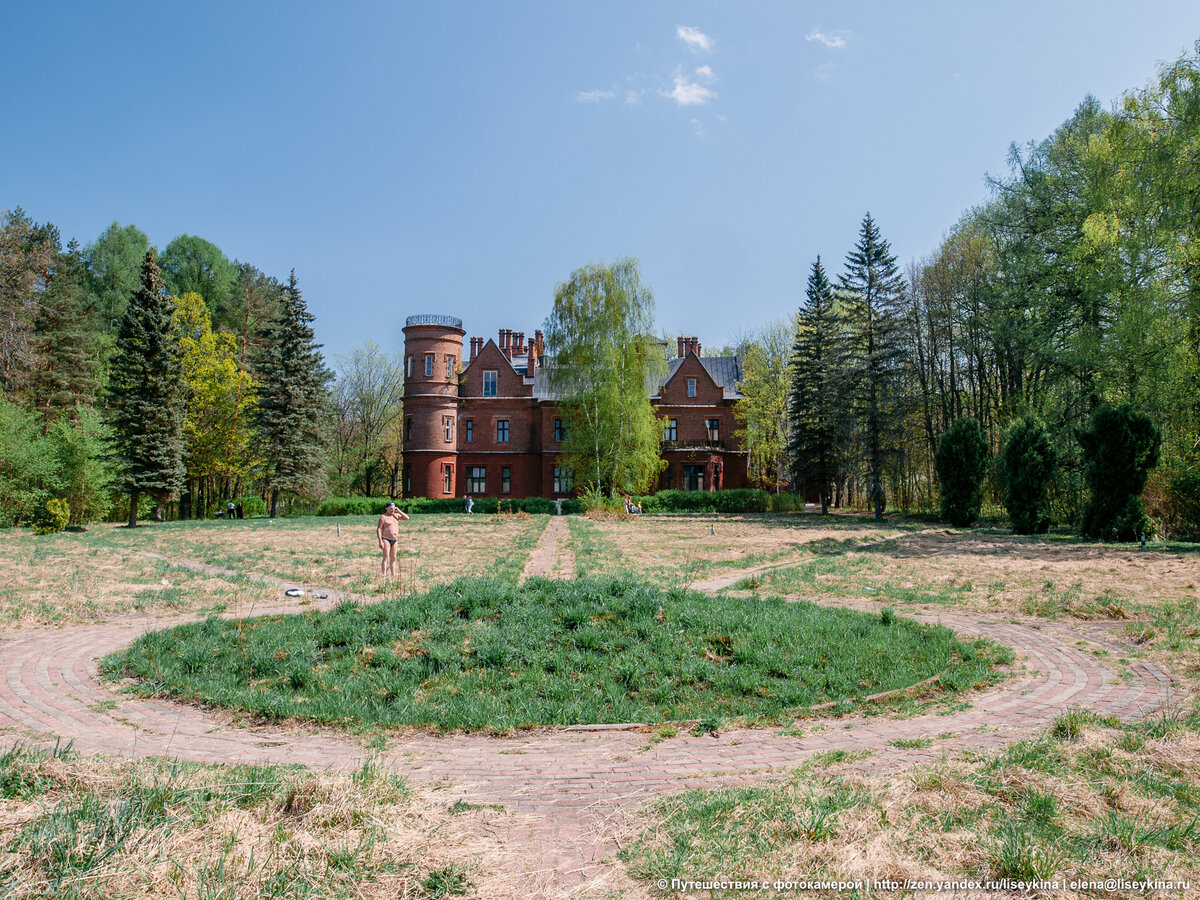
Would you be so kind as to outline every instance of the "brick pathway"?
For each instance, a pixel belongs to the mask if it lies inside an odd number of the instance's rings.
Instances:
[[[814,753],[838,749],[883,750],[874,764],[901,767],[955,748],[995,748],[1044,727],[1066,709],[1079,706],[1126,719],[1148,716],[1179,697],[1171,677],[1152,663],[1134,660],[1124,677],[1090,651],[1117,648],[1101,632],[1055,623],[1016,624],[959,612],[903,613],[914,618],[939,622],[966,636],[978,634],[1014,648],[1021,671],[996,688],[971,697],[971,708],[949,715],[926,715],[895,721],[877,717],[834,720],[823,731],[787,738],[774,729],[740,729],[697,738],[685,733],[652,746],[643,732],[606,728],[561,729],[503,737],[414,735],[398,738],[383,759],[388,766],[453,801],[503,805],[511,814],[506,838],[528,861],[529,896],[563,896],[580,887],[618,886],[624,878],[611,860],[616,848],[612,835],[647,798],[688,788],[745,782],[787,772]],[[185,619],[140,616],[91,625],[25,631],[6,636],[0,644],[0,746],[26,740],[73,739],[78,750],[125,756],[164,755],[199,761],[299,763],[336,770],[360,765],[369,752],[344,737],[263,726],[230,727],[225,716],[180,703],[132,699],[116,693],[97,679],[97,658],[128,644],[138,635]],[[953,733],[924,749],[900,750],[887,744],[899,738],[933,737]],[[552,518],[542,539],[556,548],[566,531],[563,518]],[[310,608],[292,601],[255,609],[256,614]],[[312,603],[323,607],[352,596],[329,590],[329,598]],[[746,576],[744,571],[704,585],[711,589]],[[196,569],[219,573],[227,570],[191,562]],[[288,582],[264,576],[260,580],[286,588]],[[874,608],[867,600],[846,605]]]

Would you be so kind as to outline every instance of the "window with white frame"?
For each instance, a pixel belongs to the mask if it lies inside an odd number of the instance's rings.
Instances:
[[[448,495],[453,493],[453,466],[450,464],[443,464],[443,492]]]
[[[483,370],[483,397],[493,397],[497,396],[498,370]]]
[[[475,467],[468,467],[467,474],[467,483],[466,488],[468,493],[473,494],[482,494],[486,493],[486,467],[479,466]]]
[[[688,398],[696,398],[696,388],[697,380],[694,378],[687,378],[687,394]]]
[[[720,441],[720,419],[706,419],[706,428],[709,441]]]
[[[446,377],[448,380],[452,379],[454,375],[455,359],[454,355],[446,355]]]
[[[684,482],[683,489],[687,491],[704,491],[704,467],[699,465],[686,465],[684,468]]]
[[[424,373],[426,377],[432,377],[433,373],[434,358],[434,354],[425,354],[425,362]]]
[[[406,377],[412,377],[413,361],[411,355],[406,358],[405,373]]]
[[[564,467],[554,467],[553,472],[553,493],[569,493],[573,488],[573,471]]]
[[[443,419],[445,442],[449,443],[453,441],[454,433],[454,417],[450,416],[444,416]]]
[[[675,418],[668,418],[665,425],[664,436],[665,441],[674,442],[678,440],[677,434],[678,432],[678,420]]]

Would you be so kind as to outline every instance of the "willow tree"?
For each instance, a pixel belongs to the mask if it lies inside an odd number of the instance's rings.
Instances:
[[[654,334],[653,293],[641,282],[637,260],[627,257],[610,265],[590,264],[574,271],[569,280],[557,285],[553,313],[545,324],[549,359],[546,370],[550,385],[570,423],[561,462],[574,473],[576,485],[584,491],[615,495],[617,491],[641,492],[650,488],[662,466],[659,450],[663,432],[651,405],[648,387],[659,383],[665,370],[665,354]]]

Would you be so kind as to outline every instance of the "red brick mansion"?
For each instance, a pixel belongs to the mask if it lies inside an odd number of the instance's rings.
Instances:
[[[541,330],[527,344],[525,333],[502,329],[496,341],[471,337],[468,359],[463,356],[465,333],[460,319],[438,315],[409,316],[405,326],[404,487],[405,496],[440,497],[485,496],[518,498],[571,496],[574,491],[569,472],[558,464],[567,422],[551,392],[545,370],[545,347]],[[747,455],[735,438],[734,408],[740,395],[741,360],[738,356],[702,357],[696,337],[680,337],[664,378],[650,398],[664,427],[662,453],[666,466],[659,478],[658,489],[711,490],[746,487]]]

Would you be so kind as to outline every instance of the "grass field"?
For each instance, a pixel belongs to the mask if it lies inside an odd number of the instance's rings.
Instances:
[[[94,525],[87,532],[39,536],[27,530],[0,530],[0,627],[7,628],[44,624],[94,621],[129,613],[168,614],[249,610],[280,597],[280,590],[245,577],[199,572],[176,563],[201,562],[242,573],[265,575],[373,596],[393,595],[411,583],[420,588],[474,573],[514,582],[546,521],[546,516],[473,516],[425,515],[402,523],[404,582],[380,578],[374,517],[268,519],[161,523],[130,529],[112,525]],[[147,552],[168,557],[171,562],[145,556]]]
[[[504,816],[489,810],[458,811],[415,796],[403,780],[382,772],[370,758],[348,774],[324,774],[287,766],[208,766],[153,759],[123,762],[81,756],[63,748],[40,750],[20,746],[0,755],[0,835],[6,852],[0,859],[0,896],[17,900],[52,898],[279,898],[436,898],[475,893],[477,879],[487,891],[489,873],[475,863],[480,853],[489,852],[485,821]]]
[[[265,711],[311,717],[316,685],[341,686],[382,689],[407,666],[425,674],[411,695],[456,715],[464,728],[484,720],[468,699],[486,699],[510,726],[532,722],[530,703],[562,666],[613,717],[676,722],[686,716],[660,699],[694,690],[698,710],[717,681],[747,708],[687,714],[702,725],[733,714],[782,723],[757,688],[776,689],[768,667],[738,685],[734,668],[752,669],[730,624],[701,619],[674,648],[654,642],[655,633],[683,618],[673,604],[698,579],[764,566],[704,612],[748,619],[800,615],[806,599],[875,609],[874,615],[839,621],[881,623],[880,610],[894,607],[899,625],[907,609],[967,610],[996,621],[1083,623],[1124,644],[1122,659],[1156,661],[1193,691],[1200,671],[1200,553],[1187,546],[1107,546],[1059,537],[1022,538],[986,529],[953,531],[936,524],[794,515],[646,516],[600,521],[568,519],[577,571],[603,585],[615,574],[642,582],[651,617],[613,614],[602,597],[550,617],[552,586],[534,580],[527,591],[512,590],[546,519],[419,515],[403,525],[418,583],[441,587],[407,608],[399,585],[377,578],[372,519],[208,522],[38,537],[26,532],[0,532],[0,627],[8,629],[138,614],[148,618],[253,610],[281,593],[248,577],[199,573],[138,554],[145,551],[349,590],[387,602],[302,617],[287,646],[210,620],[195,625],[195,640],[212,641],[245,705],[272,697],[276,686],[298,682],[287,703]],[[1200,726],[1192,704],[1142,723],[1123,724],[1072,710],[1044,732],[995,751],[946,751],[906,769],[874,768],[886,753],[817,755],[778,782],[687,792],[648,803],[636,819],[611,824],[633,884],[582,895],[633,900],[681,895],[655,889],[658,878],[824,877],[1191,879],[1192,888],[1145,896],[1200,896]],[[0,897],[521,897],[523,864],[496,837],[512,827],[513,811],[457,806],[435,789],[406,787],[367,763],[352,776],[283,768],[196,767],[151,760],[129,763],[18,751],[0,762]],[[454,600],[452,583],[460,574],[493,576],[499,588]],[[931,734],[888,745],[895,753],[935,752],[950,734]],[[712,680],[683,684],[660,663],[685,664],[682,647]],[[839,720],[806,718],[782,731],[802,743],[806,730],[844,727]],[[655,729],[647,754],[684,730],[668,723]],[[1130,892],[1060,890],[1046,896],[1108,898]],[[647,656],[622,656],[637,642],[653,649]],[[835,675],[851,696],[867,688]],[[147,651],[147,678],[164,676]],[[561,722],[575,697],[561,691]],[[413,615],[441,623],[438,637]],[[775,645],[760,660],[797,649]],[[681,896],[778,896],[704,892]]]
[[[500,731],[532,726],[741,718],[766,722],[791,721],[799,708],[904,688],[938,674],[943,689],[965,690],[992,679],[992,664],[1012,657],[984,642],[964,643],[945,628],[801,603],[664,591],[629,577],[565,582],[533,579],[518,588],[495,579],[460,580],[422,594],[364,606],[347,602],[332,611],[235,621],[213,618],[142,636],[128,650],[105,659],[103,669],[111,675],[135,678],[146,695],[167,695],[274,716],[297,716],[319,721]]]
[[[765,872],[786,879],[802,872],[805,878],[872,882],[877,879],[1060,881],[1101,879],[1200,881],[1200,723],[1195,716],[1169,716],[1136,725],[1102,721],[1081,711],[1062,715],[1046,734],[989,754],[961,753],[918,765],[901,777],[853,771],[853,761],[814,758],[783,782],[754,787],[688,792],[656,802],[646,814],[655,823],[621,851],[632,872],[650,885],[661,879],[755,879]],[[1062,889],[1037,891],[1038,896],[1131,896],[1130,891],[1074,891]],[[1134,893],[1152,896],[1195,896],[1195,889]],[[745,897],[746,891],[715,891],[709,897]],[[901,890],[857,893],[905,896]],[[1021,894],[1014,892],[990,892],[1001,897]]]

